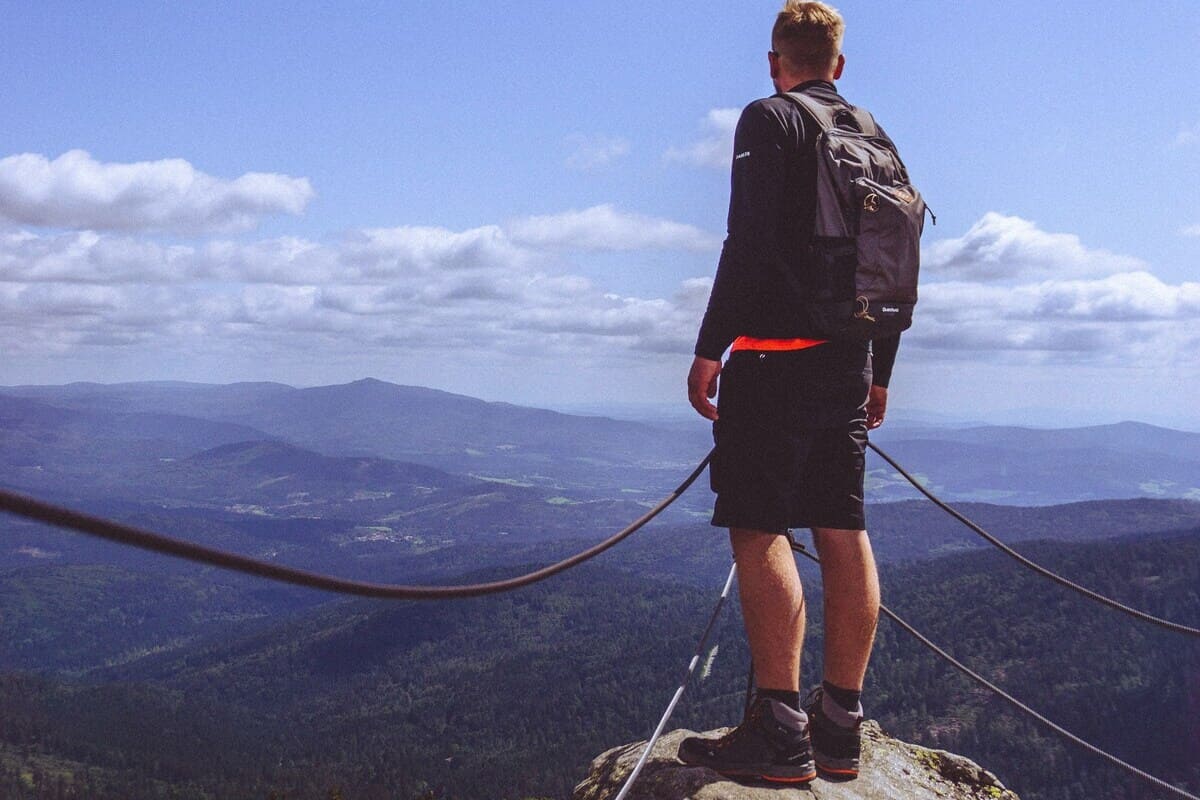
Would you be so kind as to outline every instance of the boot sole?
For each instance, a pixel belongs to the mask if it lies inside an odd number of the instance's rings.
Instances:
[[[701,759],[690,761],[680,755],[680,761],[687,766],[702,767],[712,770],[725,777],[758,780],[776,783],[798,784],[811,782],[817,777],[818,771],[815,765],[811,763],[800,767],[782,768],[776,765],[753,765],[736,768],[722,767],[706,763]]]
[[[817,771],[823,775],[844,780],[850,780],[858,777],[859,771],[858,759],[835,759],[823,760],[817,757],[815,764]]]
[[[793,785],[812,782],[818,774],[815,768],[809,772],[797,775],[764,774],[766,770],[755,769],[751,770],[732,770],[724,769],[718,770],[709,766],[724,777],[758,780],[774,783],[780,783]]]

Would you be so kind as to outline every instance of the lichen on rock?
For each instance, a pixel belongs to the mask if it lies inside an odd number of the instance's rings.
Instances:
[[[685,765],[676,758],[680,741],[696,733],[685,730],[674,731],[660,738],[627,800],[1018,800],[1017,795],[1003,786],[995,775],[962,756],[905,743],[886,735],[875,721],[863,724],[863,750],[860,774],[857,780],[834,782],[819,778],[800,788],[779,784],[734,782],[706,768]],[[610,800],[615,797],[642,753],[645,741],[613,748],[594,759],[589,774],[576,788],[572,800]],[[715,737],[725,733],[724,729],[702,734]]]

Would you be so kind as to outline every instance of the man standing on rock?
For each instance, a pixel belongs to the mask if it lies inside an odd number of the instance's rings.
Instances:
[[[739,573],[739,590],[758,690],[742,723],[720,739],[685,739],[678,754],[686,764],[707,766],[725,775],[792,783],[807,783],[818,773],[844,779],[858,776],[862,707],[859,702],[878,617],[880,587],[865,526],[863,496],[866,432],[882,424],[899,334],[869,342],[814,339],[803,318],[804,271],[816,269],[810,251],[817,200],[815,140],[822,128],[798,104],[777,95],[751,103],[742,113],[735,134],[728,231],[688,379],[689,400],[696,410],[714,423],[715,455],[710,469],[716,497],[712,525],[728,528]],[[776,91],[802,93],[827,106],[849,106],[834,89],[845,65],[840,46],[845,25],[838,11],[823,3],[788,0],[773,28],[768,67]],[[805,622],[804,599],[786,530],[811,527],[820,557],[824,592],[824,681],[800,704],[799,677]],[[719,410],[709,401],[715,397],[720,374]],[[731,345],[731,354],[722,369],[721,357]]]

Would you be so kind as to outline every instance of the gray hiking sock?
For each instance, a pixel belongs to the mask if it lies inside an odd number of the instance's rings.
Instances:
[[[800,695],[798,691],[793,691],[773,689],[760,689],[755,690],[759,696],[768,697],[778,701],[791,708],[799,710],[800,706]]]
[[[822,692],[822,700],[821,709],[825,717],[840,727],[847,728],[855,728],[865,716],[860,702],[853,711],[848,710],[843,707],[826,692]]]
[[[775,719],[781,724],[796,731],[802,731],[807,727],[809,720],[806,712],[790,706],[783,702],[768,697],[771,712]]]
[[[839,704],[842,708],[852,712],[858,708],[862,693],[861,690],[848,689],[834,684],[827,680],[822,680],[822,687],[825,695],[829,696]]]

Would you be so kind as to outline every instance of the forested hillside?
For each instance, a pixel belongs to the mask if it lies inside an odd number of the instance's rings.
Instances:
[[[729,567],[728,537],[708,524],[710,495],[694,490],[639,535],[585,566],[509,596],[437,604],[364,602],[275,585],[0,515],[0,798],[456,797],[460,799],[565,797],[592,757],[610,746],[645,737],[670,696]],[[708,434],[526,409],[370,380],[345,385],[302,390],[276,384],[28,387],[0,393],[0,484],[184,539],[302,568],[375,582],[440,583],[507,577],[577,552],[623,526],[673,487],[708,446]],[[1166,778],[1197,784],[1198,643],[1121,618],[1027,573],[924,500],[873,504],[867,514],[890,605],[974,667],[1076,732]],[[1087,585],[1155,613],[1195,625],[1200,619],[1200,504],[1184,499],[1196,481],[1191,440],[1148,426],[1125,425],[1051,432],[1022,429],[924,430],[896,438],[931,484],[965,498],[1159,496],[1034,507],[965,503],[960,508],[1001,538]],[[1034,800],[1114,800],[1144,796],[1121,774],[1038,730],[946,669],[884,621],[870,679],[869,712],[904,738],[969,754]],[[748,657],[734,608],[674,724],[711,729],[739,718]],[[812,620],[807,682],[818,676],[821,587],[806,567]],[[890,470],[871,470],[872,498],[914,496]],[[1107,467],[1089,472],[1070,465],[1090,461]]]
[[[1000,553],[983,553],[950,557],[915,566],[884,571],[886,602],[900,615],[969,666],[1070,731],[1145,770],[1197,792],[1200,781],[1200,640],[1149,625],[1101,606],[1024,569]],[[1021,716],[1008,705],[957,674],[893,625],[883,622],[867,690],[876,698],[872,711],[889,731],[904,738],[965,754],[998,773],[1023,798],[1066,800],[1157,797],[1157,792]],[[1048,543],[1022,547],[1023,551],[1079,583],[1161,617],[1200,628],[1200,531],[1181,536],[1075,545]]]
[[[440,605],[335,602],[288,621],[213,638],[89,672],[81,681],[62,674],[8,674],[0,685],[0,766],[4,797],[328,797],[414,797],[481,798],[565,797],[590,758],[609,746],[647,736],[686,662],[719,586],[696,587],[601,565],[588,566],[515,594]],[[1165,778],[1200,783],[1194,721],[1200,701],[1200,644],[1114,615],[1035,577],[996,553],[973,553],[884,569],[885,602],[965,661],[1074,731]],[[958,677],[884,621],[868,687],[869,710],[890,732],[913,741],[963,752],[996,772],[1024,798],[1066,800],[1147,797],[1123,774],[1041,731]],[[1154,613],[1194,624],[1200,617],[1200,529],[1186,533],[1083,544],[1046,543],[1026,549],[1073,578]],[[730,723],[739,713],[747,659],[734,609],[719,634],[710,674],[689,693],[674,725],[706,728]],[[814,619],[810,656],[820,650],[819,583],[805,567]]]

